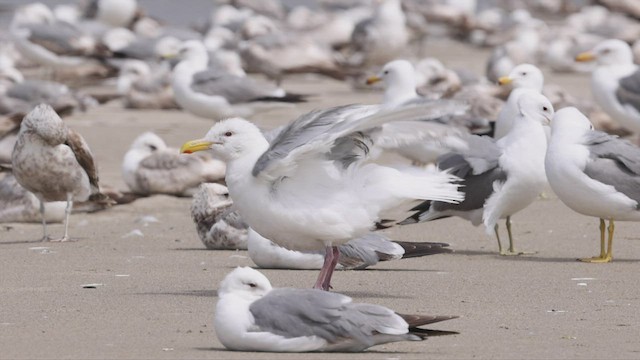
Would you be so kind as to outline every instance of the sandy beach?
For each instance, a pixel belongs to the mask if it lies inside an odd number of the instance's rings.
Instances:
[[[354,300],[384,305],[402,313],[457,315],[461,318],[434,325],[434,329],[457,331],[459,335],[434,337],[422,342],[405,342],[379,346],[360,354],[272,354],[229,352],[218,342],[213,328],[216,288],[223,277],[236,266],[254,266],[245,251],[208,251],[199,240],[189,213],[190,199],[156,195],[94,214],[78,214],[71,216],[70,233],[78,241],[66,243],[40,243],[41,224],[0,224],[0,359],[140,359],[144,358],[235,359],[316,359],[337,358],[360,359],[405,359],[414,358],[461,359],[604,358],[627,359],[640,358],[640,280],[637,274],[640,261],[640,223],[617,222],[612,264],[590,264],[577,262],[575,258],[593,256],[599,249],[598,220],[571,212],[549,189],[544,196],[513,218],[517,247],[536,254],[517,257],[498,257],[495,239],[466,221],[454,218],[385,230],[393,239],[409,241],[437,241],[450,243],[455,253],[383,263],[369,270],[337,272],[333,279],[334,291],[351,296]],[[135,136],[152,129],[174,147],[205,134],[212,122],[178,111],[131,111],[115,101],[68,118],[67,123],[83,135],[95,154],[102,183],[125,190],[120,170],[123,156]],[[297,76],[285,79],[284,87],[291,91],[313,95],[307,104],[277,108],[251,118],[265,129],[282,124],[307,111],[341,104],[379,102],[380,92],[355,92],[346,84],[313,76]],[[483,72],[487,52],[449,42],[435,42],[428,45],[426,55],[438,57],[450,67],[465,67],[479,74]],[[263,270],[276,287],[311,287],[318,271]],[[547,83],[559,83],[577,97],[590,97],[587,74],[556,75],[547,73]],[[56,235],[64,231],[59,223],[49,229]]]

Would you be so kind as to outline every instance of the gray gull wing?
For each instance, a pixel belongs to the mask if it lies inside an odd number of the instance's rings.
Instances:
[[[619,86],[616,90],[615,95],[618,101],[622,104],[631,106],[640,112],[640,68],[637,71],[630,75],[619,80]]]
[[[231,104],[241,103],[260,100],[262,98],[268,97],[276,95],[276,89],[264,86],[249,78],[232,75],[216,70],[206,70],[195,74],[194,73],[191,89],[196,92],[205,94],[211,96],[222,96]]]
[[[316,157],[318,153],[324,153],[329,159],[341,161],[344,165],[354,161],[354,154],[363,155],[363,151],[354,151],[356,146],[362,150],[362,145],[367,145],[367,133],[388,122],[404,120],[409,121],[440,117],[460,109],[461,103],[456,101],[443,100],[436,103],[429,103],[381,111],[379,106],[369,105],[344,105],[320,111],[314,111],[303,115],[283,128],[277,136],[272,140],[268,149],[257,161],[252,171],[253,176],[263,175],[273,179],[281,178],[294,170],[296,162],[305,160],[310,157]],[[344,137],[352,137],[349,141],[339,139]]]
[[[325,339],[332,345],[340,346],[340,343],[355,340],[361,344],[351,344],[360,348],[364,344],[365,348],[375,344],[374,335],[384,329],[403,325],[393,311],[380,306],[368,304],[354,304],[349,297],[339,294],[310,289],[296,289],[284,288],[273,290],[263,297],[251,304],[250,310],[260,331],[267,331],[288,338],[307,336],[315,336]],[[345,344],[348,350],[350,344]]]
[[[586,175],[595,180],[614,187],[617,191],[621,192],[630,198],[638,202],[637,208],[640,209],[640,149],[628,142],[602,132],[596,131],[588,133],[587,145],[590,152],[591,161],[586,164],[584,171]]]

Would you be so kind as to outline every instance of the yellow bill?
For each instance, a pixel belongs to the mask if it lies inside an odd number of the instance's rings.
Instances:
[[[204,140],[205,139],[197,139],[199,140],[195,140],[189,141],[183,144],[180,150],[180,153],[184,153],[189,154],[195,152],[207,150],[209,150],[213,144],[212,142]]]
[[[367,85],[371,85],[378,82],[382,80],[380,77],[374,75],[367,78],[366,83]]]
[[[585,62],[592,61],[595,59],[595,55],[593,52],[587,51],[588,52],[583,52],[579,54],[575,57],[575,60],[579,62]]]
[[[498,80],[499,85],[507,85],[512,83],[513,79],[507,76],[502,76],[504,77],[500,77]]]

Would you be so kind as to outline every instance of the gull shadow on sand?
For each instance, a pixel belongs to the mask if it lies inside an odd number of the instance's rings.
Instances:
[[[333,352],[329,354],[364,354],[368,353],[377,354],[424,354],[424,352],[414,351],[411,352],[395,351],[371,350],[367,350],[362,352]],[[235,351],[229,350],[223,347],[195,347],[192,349],[199,351],[227,351],[235,353],[244,353],[241,351]],[[299,358],[301,353],[272,352],[271,354],[277,354],[279,359],[285,356],[291,356],[295,358]],[[243,352],[247,354],[251,354],[250,358],[254,358],[257,352]],[[311,354],[323,354],[321,353],[308,353]],[[268,352],[264,352],[264,354],[270,354]]]
[[[453,255],[457,254],[474,256],[475,255],[489,255],[497,259],[505,261],[514,261],[512,262],[524,261],[546,263],[580,263],[576,257],[544,257],[537,254],[531,254],[516,256],[503,256],[499,255],[495,252],[489,251],[465,250],[456,250]],[[635,263],[640,262],[640,259],[624,259],[614,258],[613,262],[622,262]]]
[[[152,292],[134,293],[134,295],[169,295],[176,296],[174,295],[183,296],[206,297],[218,297],[217,290],[186,290],[188,291],[170,292]]]

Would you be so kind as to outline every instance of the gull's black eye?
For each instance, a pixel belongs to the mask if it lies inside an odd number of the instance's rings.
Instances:
[[[224,135],[227,137],[229,137],[233,135],[234,134],[230,131],[227,131]]]
[[[257,286],[257,284],[253,283],[248,283],[247,285],[252,288],[256,288]]]
[[[606,54],[610,52],[611,50],[607,48],[605,50],[604,48],[601,52],[602,54]]]
[[[543,111],[548,111],[548,107],[544,106],[543,107]]]
[[[154,145],[149,145],[149,147],[152,151],[156,151],[157,149],[158,148]]]
[[[522,72],[521,74],[522,76],[526,76],[528,74],[526,72]]]
[[[388,69],[387,71],[386,69],[383,73],[384,75],[385,73],[385,75],[389,73]]]

